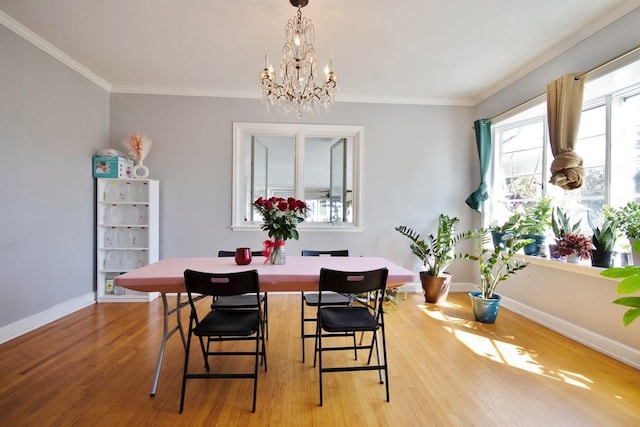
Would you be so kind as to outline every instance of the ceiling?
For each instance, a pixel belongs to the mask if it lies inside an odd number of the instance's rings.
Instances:
[[[491,0],[311,0],[302,14],[314,22],[316,56],[321,69],[331,59],[341,87],[335,101],[376,102],[446,105],[474,105],[640,5],[640,0],[547,0],[525,1]],[[271,62],[277,65],[284,40],[284,25],[297,11],[284,0],[0,0],[0,22],[56,57],[111,92],[171,94],[258,98],[258,75],[264,65],[264,54],[270,53]]]

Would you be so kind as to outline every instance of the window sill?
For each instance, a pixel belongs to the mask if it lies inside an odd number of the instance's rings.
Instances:
[[[593,277],[597,277],[604,280],[619,281],[619,279],[608,278],[600,275],[600,272],[604,270],[604,268],[594,267],[590,265],[590,260],[581,261],[581,264],[576,264],[568,263],[564,261],[532,256],[524,255],[523,258],[528,262],[535,265],[539,265],[548,268],[571,272],[582,275]]]

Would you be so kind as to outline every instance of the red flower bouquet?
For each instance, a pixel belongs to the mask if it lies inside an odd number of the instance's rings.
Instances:
[[[254,208],[260,213],[263,219],[263,223],[261,229],[268,232],[269,237],[275,240],[299,239],[299,235],[296,228],[299,223],[304,221],[304,216],[306,205],[304,202],[291,197],[287,199],[274,197],[267,199],[260,197],[253,204]]]

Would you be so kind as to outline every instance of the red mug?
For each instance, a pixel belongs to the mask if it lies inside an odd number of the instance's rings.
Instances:
[[[249,248],[237,248],[235,252],[235,260],[236,264],[241,265],[245,265],[250,264],[252,260],[252,256],[251,249]]]

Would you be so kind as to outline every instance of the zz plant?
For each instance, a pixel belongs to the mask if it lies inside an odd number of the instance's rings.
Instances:
[[[454,259],[454,249],[461,240],[471,237],[472,232],[468,231],[455,234],[460,221],[458,217],[451,217],[441,213],[438,218],[438,226],[436,235],[430,234],[423,239],[420,234],[405,226],[399,226],[394,229],[411,240],[410,248],[413,254],[421,260],[429,275],[434,276],[440,276]]]
[[[473,232],[473,237],[475,242],[476,250],[475,254],[465,254],[458,256],[461,258],[479,262],[478,263],[481,281],[481,293],[482,298],[488,299],[492,297],[498,284],[515,274],[519,271],[527,267],[528,263],[515,255],[518,251],[534,241],[533,239],[527,239],[519,240],[505,250],[500,247],[489,249],[490,237],[487,229],[480,229]]]

